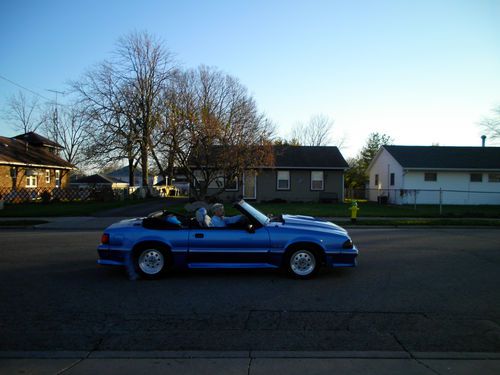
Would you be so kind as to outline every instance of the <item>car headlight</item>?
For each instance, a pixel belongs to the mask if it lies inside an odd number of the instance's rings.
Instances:
[[[352,249],[353,247],[353,243],[351,239],[349,239],[345,241],[342,246],[343,249]]]

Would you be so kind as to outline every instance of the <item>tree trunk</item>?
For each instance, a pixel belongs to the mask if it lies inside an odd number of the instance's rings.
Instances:
[[[134,160],[133,158],[129,158],[128,161],[129,180],[129,186],[131,187],[135,186],[135,178],[134,173],[135,169],[134,164]]]

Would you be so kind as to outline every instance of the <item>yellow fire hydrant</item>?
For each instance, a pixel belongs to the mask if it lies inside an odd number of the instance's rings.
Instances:
[[[351,212],[351,222],[356,222],[357,218],[357,213],[360,209],[357,204],[357,201],[353,200],[350,208],[349,209]]]

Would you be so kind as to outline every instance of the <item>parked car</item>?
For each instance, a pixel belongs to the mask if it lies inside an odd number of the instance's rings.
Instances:
[[[166,212],[153,213],[146,218],[129,219],[113,224],[104,231],[98,250],[98,264],[115,266],[132,267],[133,271],[144,278],[158,278],[172,268],[207,269],[233,268],[270,269],[284,268],[291,276],[298,278],[309,278],[315,275],[321,266],[336,267],[355,267],[358,252],[346,230],[332,223],[308,216],[294,215],[280,215],[276,217],[268,217],[245,201],[241,200],[233,206],[241,213],[241,219],[236,224],[221,228],[207,227],[204,220],[176,215],[180,222],[176,224],[166,220],[172,217],[172,213]]]

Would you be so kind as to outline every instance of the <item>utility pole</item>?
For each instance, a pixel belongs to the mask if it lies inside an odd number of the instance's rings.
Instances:
[[[56,127],[58,127],[58,94],[64,95],[65,93],[66,92],[56,90],[48,89],[45,90],[54,93],[56,98],[55,101],[54,120]]]

